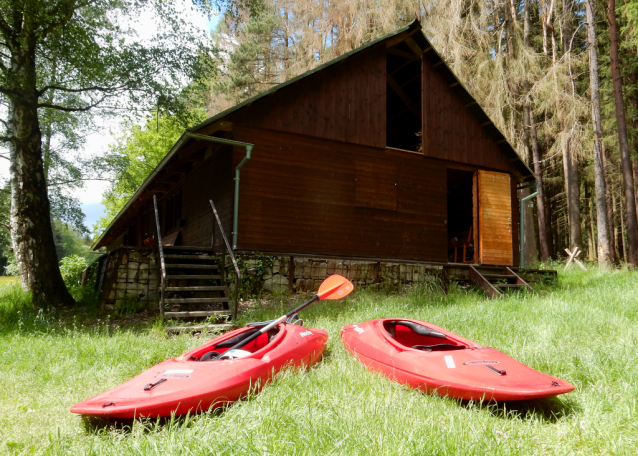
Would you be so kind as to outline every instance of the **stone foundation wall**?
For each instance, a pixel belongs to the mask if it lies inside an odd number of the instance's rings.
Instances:
[[[159,274],[155,250],[146,248],[119,248],[108,255],[101,293],[101,309],[108,311],[118,310],[125,305],[137,305],[141,308],[146,306],[151,301],[156,303],[159,299]]]
[[[443,267],[432,265],[380,262],[323,259],[304,257],[271,257],[273,265],[267,268],[262,278],[263,289],[267,291],[286,291],[300,292],[317,290],[322,281],[331,274],[339,274],[349,279],[357,286],[371,285],[377,283],[383,283],[395,285],[431,282],[443,278]],[[257,256],[253,257],[243,255],[244,260],[249,271],[258,269],[258,263],[264,261]],[[291,274],[291,263],[294,265]]]

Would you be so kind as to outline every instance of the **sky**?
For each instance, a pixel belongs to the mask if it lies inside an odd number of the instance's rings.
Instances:
[[[84,225],[91,230],[93,225],[104,213],[104,207],[101,203],[103,193],[109,188],[109,182],[103,181],[87,181],[82,189],[77,190],[73,193],[79,200],[86,216]],[[122,131],[121,126],[117,119],[104,120],[97,118],[96,122],[100,129],[86,138],[86,142],[81,154],[84,158],[103,154],[107,151],[109,146]],[[206,31],[214,30],[219,20],[219,15],[208,18],[196,9],[189,8],[182,8],[181,15],[199,29]],[[150,39],[156,30],[153,14],[150,12],[141,16],[134,26],[141,40]],[[5,180],[9,178],[9,161],[0,159],[0,179]]]

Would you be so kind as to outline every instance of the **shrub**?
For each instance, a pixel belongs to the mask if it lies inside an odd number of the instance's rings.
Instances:
[[[77,255],[70,255],[63,258],[60,262],[60,271],[64,280],[68,288],[80,286],[82,272],[89,266],[88,262],[84,257]]]

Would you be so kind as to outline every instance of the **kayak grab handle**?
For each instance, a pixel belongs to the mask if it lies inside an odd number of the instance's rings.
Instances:
[[[485,366],[492,371],[502,376],[502,375],[506,375],[506,370],[500,370],[495,368],[490,365],[488,365],[486,364]]]
[[[161,379],[155,383],[150,383],[144,386],[144,389],[145,391],[149,391],[160,385],[162,383],[167,381],[167,379],[165,378],[163,378]]]

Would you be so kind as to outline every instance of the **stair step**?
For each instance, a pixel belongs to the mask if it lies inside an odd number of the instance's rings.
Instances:
[[[178,333],[186,331],[190,331],[194,332],[196,331],[219,330],[224,330],[231,329],[235,326],[232,324],[212,324],[208,325],[181,326],[169,327],[166,328],[167,332],[172,333]]]
[[[167,292],[190,291],[227,291],[227,286],[192,286],[190,287],[168,287],[164,290]]]
[[[492,284],[500,288],[519,288],[526,287],[526,285],[522,284],[512,284],[498,283]]]
[[[164,315],[167,318],[195,318],[199,317],[222,316],[226,316],[230,317],[231,313],[228,311],[182,311],[180,312],[165,312]]]
[[[515,279],[516,277],[512,275],[502,274],[482,274],[485,278],[492,279]]]
[[[218,269],[218,265],[196,264],[182,264],[172,263],[168,263],[164,265],[167,268],[173,268],[194,269]]]
[[[198,260],[213,261],[217,258],[209,255],[193,255],[171,254],[167,254],[163,256],[168,259],[183,259]]]
[[[184,246],[183,246],[163,246],[163,250],[166,251],[171,251],[169,250],[178,251],[193,251],[212,252],[212,249],[209,247]]]
[[[200,275],[181,275],[177,274],[179,275],[167,275],[166,278],[169,279],[188,279],[186,280],[195,279],[221,279],[221,275],[208,275],[204,274]]]
[[[231,299],[227,297],[218,297],[214,298],[168,298],[163,301],[166,303],[221,303],[230,302]]]

